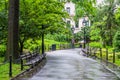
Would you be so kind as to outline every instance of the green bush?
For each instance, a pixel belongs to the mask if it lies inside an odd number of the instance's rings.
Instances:
[[[24,49],[30,51],[32,51],[37,47],[41,46],[41,39],[37,40],[30,39],[28,40],[24,43]],[[47,48],[51,46],[53,44],[65,44],[67,42],[58,42],[54,40],[46,39],[44,39],[45,47]]]
[[[117,58],[120,59],[120,54],[117,54]]]
[[[114,37],[113,44],[116,51],[120,51],[120,31],[117,31]]]
[[[103,45],[99,42],[92,42],[89,44],[92,48],[93,47],[101,48],[102,46]]]
[[[6,50],[6,46],[4,45],[0,45],[0,57],[3,57],[5,54]]]
[[[38,39],[37,41],[32,39],[30,39],[26,41],[24,45],[24,48],[29,50],[32,51],[38,46],[40,46],[40,41]]]
[[[54,40],[55,41],[62,42],[66,42],[70,40],[70,36],[67,34],[60,33],[58,34],[59,33],[56,33],[52,34],[47,34],[45,37],[45,39]]]

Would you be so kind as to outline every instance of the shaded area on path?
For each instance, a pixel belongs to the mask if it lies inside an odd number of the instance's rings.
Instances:
[[[82,56],[80,51],[82,50],[78,49],[71,49],[69,50],[62,50],[50,52],[47,53],[47,62],[45,66],[44,66],[42,70],[41,70],[35,75],[30,79],[24,79],[27,80],[120,80],[118,77],[106,69],[100,64],[96,61],[92,59]]]

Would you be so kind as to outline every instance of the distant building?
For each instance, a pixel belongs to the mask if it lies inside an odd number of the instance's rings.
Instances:
[[[73,26],[75,29],[75,22],[73,18],[74,18],[75,14],[75,4],[70,1],[71,2],[66,2],[64,6],[66,11],[67,11],[70,16],[70,18],[67,18],[66,21],[69,25],[70,23],[70,25],[73,29]]]
[[[90,26],[90,22],[89,18],[85,16],[86,17],[79,18],[79,19],[76,23],[74,19],[75,13],[75,4],[74,3],[70,1],[66,1],[65,5],[64,6],[65,10],[69,13],[70,17],[71,18],[67,18],[66,21],[67,24],[70,24],[70,27],[73,28],[74,28],[74,33],[76,33],[80,31],[81,31],[82,27],[84,27],[83,22],[84,20],[88,21],[88,26]]]

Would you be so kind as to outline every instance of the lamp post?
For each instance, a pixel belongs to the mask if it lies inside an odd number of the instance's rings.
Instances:
[[[42,33],[42,53],[43,55],[45,51],[44,50],[44,31]],[[42,26],[42,30],[44,30],[44,26],[43,24]]]
[[[86,46],[86,32],[85,27],[87,26],[87,22],[89,22],[84,18],[82,23],[84,27],[84,47],[83,47],[85,50]]]
[[[72,41],[72,48],[74,48],[74,32],[75,28],[72,26],[71,30],[72,32],[72,38],[73,36],[71,43]]]

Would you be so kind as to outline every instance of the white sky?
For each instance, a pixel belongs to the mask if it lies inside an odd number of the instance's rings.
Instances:
[[[103,0],[97,0],[97,2],[98,4],[102,3]]]

